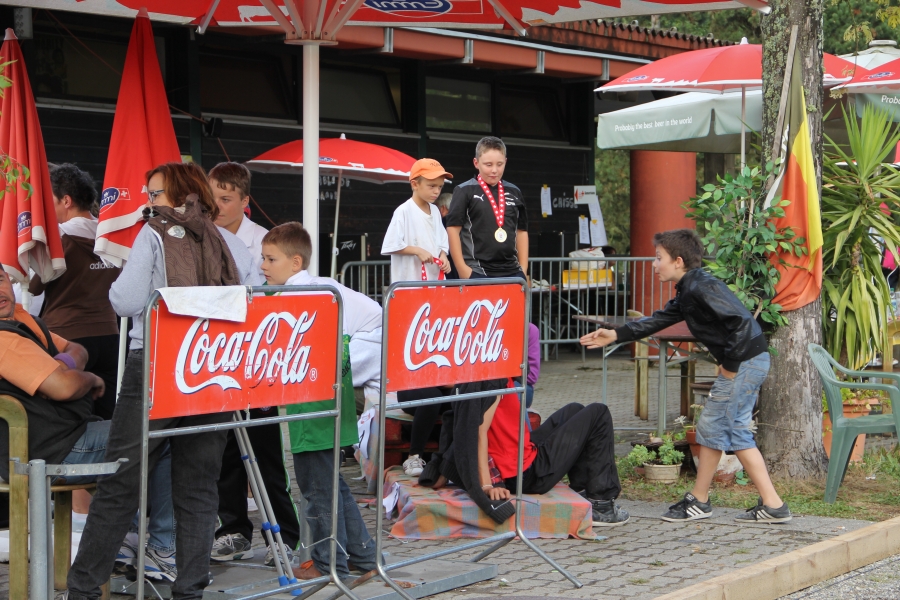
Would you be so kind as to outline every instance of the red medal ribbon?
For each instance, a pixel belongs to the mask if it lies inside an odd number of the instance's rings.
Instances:
[[[479,173],[477,180],[490,203],[494,213],[498,228],[502,228],[505,217],[505,194],[502,181],[498,181],[499,205],[496,202],[488,186],[483,180]]]
[[[445,280],[445,274],[440,268],[442,265],[442,261],[436,258],[433,258],[433,262],[438,265],[439,269],[438,280]],[[426,281],[428,280],[426,268],[426,264],[427,263],[423,262],[421,268],[421,273],[422,281]]]

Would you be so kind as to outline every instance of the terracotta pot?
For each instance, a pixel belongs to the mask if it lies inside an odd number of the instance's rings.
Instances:
[[[857,402],[849,404],[842,404],[843,416],[847,418],[855,418],[868,415],[870,411],[865,402]],[[832,436],[832,425],[829,413],[828,411],[823,411],[823,444],[827,455],[830,459]],[[865,446],[865,433],[858,436],[854,444],[851,454],[850,462],[861,462],[863,457]],[[869,402],[868,405],[877,404],[879,402]]]
[[[644,463],[644,476],[649,481],[655,481],[661,483],[676,483],[679,477],[681,468],[681,464],[669,465],[659,465],[648,463]]]
[[[696,430],[689,430],[685,432],[686,436],[685,438],[689,445],[692,458],[699,459],[700,445],[696,443]]]

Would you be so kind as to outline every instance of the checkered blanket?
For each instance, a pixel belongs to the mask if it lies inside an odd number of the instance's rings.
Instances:
[[[515,526],[514,519],[509,519],[506,523],[497,524],[478,508],[465,491],[457,487],[447,487],[437,490],[419,486],[415,478],[405,475],[401,467],[392,467],[386,471],[385,490],[390,490],[394,482],[400,482],[399,497],[397,504],[398,517],[391,530],[391,536],[402,539],[482,538],[514,530]],[[592,530],[591,503],[560,482],[548,493],[541,495],[525,495],[521,504],[516,509],[524,511],[522,522],[523,530],[528,538],[555,538],[564,539],[569,537],[592,540],[597,538]]]

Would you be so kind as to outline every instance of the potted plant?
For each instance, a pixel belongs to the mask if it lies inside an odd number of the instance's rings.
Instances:
[[[654,481],[662,483],[675,483],[680,475],[681,465],[684,458],[684,453],[674,449],[674,442],[671,436],[667,434],[663,443],[655,453],[641,446],[636,446],[631,453],[641,452],[645,478],[650,481]]]
[[[826,136],[829,147],[825,153],[822,170],[823,272],[822,304],[824,335],[823,345],[837,361],[853,370],[861,370],[889,345],[888,322],[892,317],[890,290],[881,268],[883,252],[888,250],[899,263],[900,229],[894,224],[900,205],[900,172],[889,163],[900,138],[900,128],[886,111],[866,106],[859,124],[855,112],[844,112],[849,147],[841,146]]]
[[[870,414],[873,408],[881,406],[883,402],[889,401],[880,391],[859,390],[858,392],[845,388],[841,388],[843,416],[847,418],[856,418]],[[830,457],[832,437],[832,424],[825,396],[823,391],[822,403],[823,407],[823,443],[826,453]],[[862,461],[865,445],[866,434],[858,435],[854,444],[850,460],[852,462],[858,462]]]

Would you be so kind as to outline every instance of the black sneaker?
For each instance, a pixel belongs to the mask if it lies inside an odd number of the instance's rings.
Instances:
[[[592,514],[593,526],[598,527],[612,527],[622,525],[628,522],[630,518],[629,513],[617,505],[614,500],[596,500],[588,498],[592,505]]]
[[[669,510],[661,517],[664,521],[673,522],[687,521],[708,518],[712,516],[712,508],[709,502],[702,503],[690,493],[686,493],[681,501],[669,507]]]
[[[760,497],[757,505],[749,509],[744,513],[736,516],[735,520],[741,522],[776,523],[782,523],[790,521],[793,518],[786,502],[779,508],[772,508],[764,505]]]

